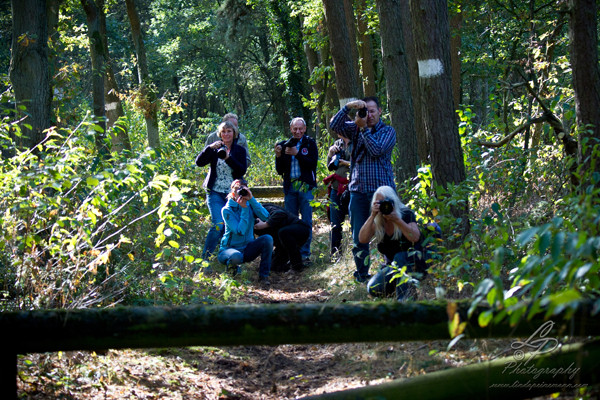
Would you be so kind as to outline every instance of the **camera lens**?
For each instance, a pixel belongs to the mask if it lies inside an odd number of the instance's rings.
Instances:
[[[242,187],[243,188],[238,189],[237,194],[238,192],[238,195],[243,197],[248,195],[248,193],[249,193],[247,189]]]
[[[386,200],[381,200],[379,203],[379,208],[380,212],[384,215],[388,215],[393,212],[394,208],[394,204],[392,200],[390,199],[384,199]]]
[[[227,156],[227,147],[225,146],[223,146],[217,150],[217,156],[221,159],[225,159]]]
[[[294,138],[290,138],[289,140],[283,143],[282,147],[295,147],[297,144],[299,140],[300,139]]]
[[[358,116],[361,118],[365,118],[367,115],[368,110],[366,109],[368,108],[364,107],[358,110]]]

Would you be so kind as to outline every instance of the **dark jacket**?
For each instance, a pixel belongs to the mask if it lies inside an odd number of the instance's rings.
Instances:
[[[195,161],[196,165],[200,167],[210,164],[210,168],[209,172],[202,186],[208,189],[212,189],[217,177],[216,168],[218,160],[217,151],[209,146],[206,146],[202,152],[198,154]],[[247,155],[245,148],[237,144],[237,139],[231,147],[229,157],[225,161],[228,166],[232,168],[232,175],[234,179],[239,179],[243,177],[247,169]]]
[[[281,228],[294,224],[298,224],[306,227],[307,231],[311,229],[310,225],[282,207],[271,203],[266,203],[262,206],[268,211],[269,215],[266,221],[269,225],[269,227],[264,229],[255,230],[255,234],[261,235],[268,234],[272,236],[276,247],[279,243],[279,238],[278,233]]]
[[[305,134],[302,139],[298,154],[295,156],[300,166],[301,176],[297,179],[308,185],[309,190],[317,186],[316,179],[316,171],[318,160],[318,149],[315,140]],[[276,170],[278,174],[283,176],[283,186],[284,192],[289,191],[292,185],[290,175],[292,156],[285,154],[284,149],[280,157],[276,157]],[[288,140],[283,140],[285,141],[278,142],[277,145],[281,145]]]

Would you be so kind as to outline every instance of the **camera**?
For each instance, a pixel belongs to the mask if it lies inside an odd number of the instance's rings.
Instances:
[[[366,107],[362,107],[364,108],[359,109],[357,115],[358,113],[358,117],[363,118],[365,118],[367,115],[368,111]]]
[[[394,203],[392,199],[387,198],[385,199],[380,201],[379,204],[379,208],[380,212],[384,215],[388,215],[392,213],[394,210]]]
[[[221,159],[225,159],[227,156],[227,147],[225,146],[221,146],[217,151],[217,157]]]
[[[299,141],[299,139],[295,138],[292,137],[281,145],[283,148],[288,147],[296,147],[296,146]]]
[[[244,187],[242,187],[237,190],[237,194],[242,197],[247,196],[249,194],[248,190]]]

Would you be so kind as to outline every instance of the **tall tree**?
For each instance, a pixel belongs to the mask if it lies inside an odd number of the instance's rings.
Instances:
[[[136,52],[137,59],[138,77],[140,88],[140,96],[142,100],[139,104],[142,104],[147,129],[148,145],[153,148],[157,148],[160,146],[158,122],[158,101],[156,91],[149,77],[148,63],[146,53],[139,15],[135,4],[135,0],[125,0],[128,15],[131,27],[132,36]]]
[[[359,54],[357,40],[357,36],[356,19],[354,13],[353,0],[343,0],[344,3],[345,19],[349,35],[349,41],[353,65],[353,69],[355,74],[354,78],[356,82],[361,82],[360,74],[359,61]],[[358,97],[363,97],[363,92],[362,85],[358,84],[359,92]]]
[[[409,70],[404,46],[400,0],[376,0],[380,23],[380,27],[383,58],[383,65],[386,78],[386,82],[388,105],[391,115],[391,122],[397,133],[397,150],[399,156],[395,164],[396,170],[396,178],[401,182],[416,176],[418,161],[416,134],[414,120],[415,115],[413,107]]]
[[[361,79],[364,95],[365,96],[376,96],[376,75],[373,60],[373,40],[372,35],[369,34],[368,29],[366,10],[366,4],[365,0],[356,0],[357,26],[357,32],[362,71],[361,75],[362,79]]]
[[[579,147],[580,155],[585,171],[595,164],[595,171],[600,173],[600,162],[592,163],[592,146],[600,143],[600,72],[598,66],[597,12],[596,12],[596,0],[570,0],[570,28],[571,62],[573,74],[573,84],[575,91],[577,122],[579,126]],[[581,145],[588,141],[587,148]]]
[[[352,60],[352,53],[347,24],[345,17],[344,0],[323,0],[324,9],[330,44],[331,55],[333,60],[336,80],[336,86],[340,105],[344,105],[349,101],[358,97],[361,91],[355,78],[356,74],[354,70],[354,60]]]
[[[109,51],[106,30],[106,15],[102,6],[100,10],[100,33],[103,43],[103,51],[105,55],[104,93],[105,99],[106,127],[110,137],[112,145],[112,151],[120,152],[126,149],[131,151],[131,145],[128,134],[126,124],[119,120],[124,114],[123,106],[119,94],[120,93],[114,73]]]
[[[100,15],[103,11],[103,0],[80,0],[86,14],[88,29],[88,36],[92,66],[92,90],[93,110],[96,121],[95,122],[102,130],[96,133],[96,147],[100,153],[105,153],[107,149],[104,141],[106,129],[104,89],[105,59],[104,48],[100,25]]]
[[[46,6],[46,0],[11,0],[13,27],[11,58],[9,74],[19,112],[22,116],[20,125],[23,136],[15,140],[18,147],[33,148],[44,139],[44,130],[50,127],[51,103],[51,91],[49,71],[47,38],[48,34]],[[20,106],[26,107],[26,112],[21,111]]]
[[[419,157],[420,163],[429,163],[429,139],[425,127],[423,115],[422,96],[418,74],[418,67],[413,30],[413,26],[410,9],[409,1],[399,1],[401,21],[403,30],[404,46],[409,72],[414,114],[414,123],[417,141],[417,150]]]
[[[419,68],[420,85],[423,95],[425,126],[431,141],[430,148],[433,179],[437,184],[447,189],[450,184],[458,184],[467,179],[453,101],[451,75],[450,48],[450,34],[447,2],[438,0],[411,0],[410,4],[414,30],[417,57]],[[469,228],[468,221],[468,206],[465,198],[465,203],[455,207],[451,210],[454,216],[461,219],[461,233],[466,234]]]

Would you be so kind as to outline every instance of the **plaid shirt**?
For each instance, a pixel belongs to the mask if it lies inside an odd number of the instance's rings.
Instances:
[[[301,175],[301,171],[299,163],[295,156],[291,156],[291,160],[290,177],[293,180],[298,179]],[[298,142],[296,145],[296,148],[299,149],[302,142],[303,136]]]
[[[331,119],[330,128],[343,136],[351,139],[353,144],[349,190],[364,193],[374,192],[381,186],[390,186],[395,189],[394,175],[391,162],[392,151],[396,141],[396,133],[394,129],[380,121],[372,128],[365,128],[362,132],[348,116],[349,108],[345,106]]]

